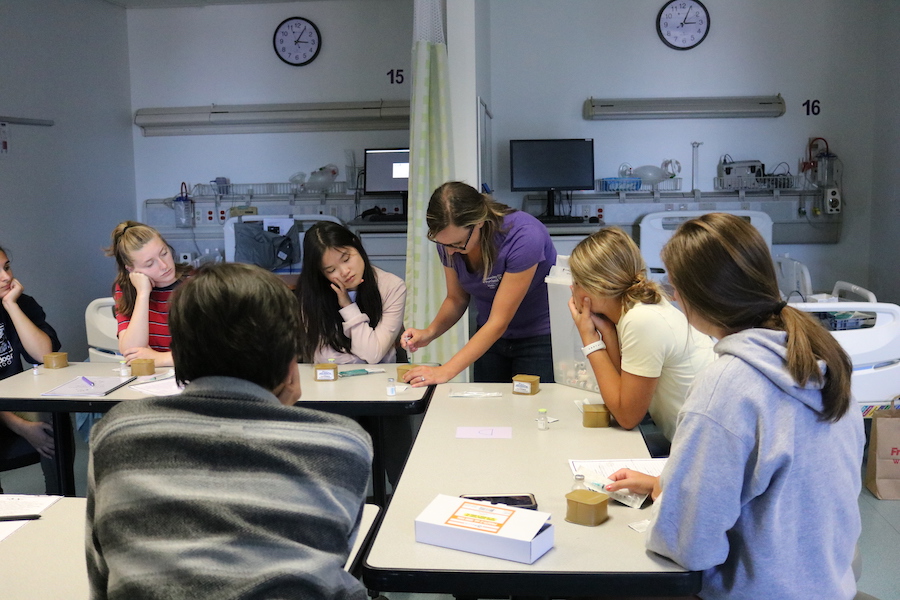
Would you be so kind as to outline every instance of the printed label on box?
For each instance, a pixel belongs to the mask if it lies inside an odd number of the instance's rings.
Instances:
[[[527,394],[531,393],[531,384],[528,382],[518,381],[514,381],[514,392],[518,393]]]
[[[463,502],[460,506],[447,520],[445,524],[457,527],[477,530],[486,533],[498,533],[516,511],[505,508],[467,502]]]
[[[316,380],[335,380],[335,371],[332,369],[321,369],[316,371],[316,377],[315,375]]]

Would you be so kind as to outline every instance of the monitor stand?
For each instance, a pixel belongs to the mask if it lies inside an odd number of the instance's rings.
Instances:
[[[546,209],[544,216],[538,217],[541,222],[547,224],[583,223],[585,218],[569,215],[555,215],[555,208],[556,198],[559,193],[559,190],[547,190],[547,198]]]

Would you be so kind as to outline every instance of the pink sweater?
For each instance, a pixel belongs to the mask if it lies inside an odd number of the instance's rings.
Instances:
[[[404,328],[403,321],[405,307],[406,287],[403,279],[373,266],[383,306],[382,317],[376,328],[370,327],[368,315],[361,312],[357,304],[353,303],[339,311],[343,319],[343,331],[351,339],[351,353],[343,353],[329,347],[321,347],[315,352],[314,363],[324,363],[333,358],[337,364],[365,363],[372,364],[394,362],[396,357],[395,341]]]

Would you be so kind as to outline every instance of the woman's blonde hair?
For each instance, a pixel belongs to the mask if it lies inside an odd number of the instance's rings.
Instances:
[[[428,238],[433,240],[434,236],[449,226],[466,227],[474,227],[483,222],[480,237],[480,247],[483,259],[483,279],[489,277],[498,251],[495,241],[496,234],[502,232],[503,218],[516,210],[495,201],[489,195],[480,193],[473,187],[461,182],[447,182],[438,187],[432,194],[426,213],[426,221],[428,228]],[[445,266],[449,266],[454,257],[448,257]]]
[[[117,300],[116,307],[117,312],[130,317],[133,311],[136,298],[136,291],[130,280],[130,274],[127,268],[133,266],[132,254],[142,248],[153,239],[158,239],[172,251],[171,247],[156,229],[141,223],[133,221],[126,221],[117,225],[111,233],[112,245],[104,250],[107,256],[115,257],[117,268],[117,275],[113,285],[113,295],[117,284],[122,291],[122,296]],[[192,270],[189,264],[176,264],[176,280],[179,280]]]
[[[750,223],[734,215],[723,213],[710,213],[683,223],[661,252],[670,279],[689,314],[695,312],[706,321],[730,333],[756,327],[787,332],[787,369],[798,385],[805,386],[810,380],[822,384],[823,410],[820,418],[824,421],[838,421],[850,406],[850,378],[852,367],[849,358],[831,334],[809,314],[787,305],[781,299],[772,258],[763,238]],[[827,367],[825,374],[820,371],[818,360],[824,361]]]
[[[582,240],[574,249],[569,259],[569,265],[574,283],[590,293],[600,296],[621,299],[623,315],[637,303],[658,304],[666,295],[656,282],[647,278],[645,262],[637,246],[630,236],[618,227],[606,227]]]

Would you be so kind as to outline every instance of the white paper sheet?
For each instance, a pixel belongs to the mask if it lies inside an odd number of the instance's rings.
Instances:
[[[28,495],[0,494],[0,516],[24,515],[29,514],[39,514],[60,499],[60,496]],[[5,521],[0,523],[0,542],[4,539],[31,521]]]

